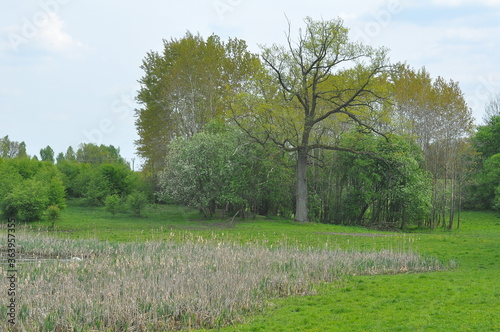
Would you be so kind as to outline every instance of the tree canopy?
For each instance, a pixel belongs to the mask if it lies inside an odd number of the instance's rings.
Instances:
[[[295,221],[308,221],[308,199],[307,168],[312,150],[317,149],[335,150],[366,154],[366,151],[359,151],[347,146],[342,146],[339,139],[346,128],[356,127],[361,132],[383,135],[381,124],[383,120],[385,92],[385,78],[388,65],[385,48],[376,49],[372,47],[349,41],[348,29],[344,27],[341,19],[326,21],[315,21],[310,18],[305,18],[306,27],[294,41],[290,31],[287,35],[287,46],[276,45],[263,49],[262,58],[268,72],[269,78],[265,85],[260,88],[266,92],[261,95],[244,96],[238,104],[233,105],[234,119],[248,135],[260,142],[271,141],[287,151],[297,153],[296,176],[296,200]]]
[[[260,63],[257,56],[249,52],[246,44],[243,40],[233,39],[223,42],[216,34],[206,38],[187,32],[182,39],[163,40],[163,52],[149,52],[145,58],[141,67],[144,71],[144,75],[139,81],[141,85],[137,98],[141,106],[136,112],[136,125],[139,136],[136,142],[138,153],[147,160],[146,167],[153,168],[155,164],[163,164],[169,142],[180,137],[190,137],[198,132],[212,119],[216,118],[224,119],[232,98],[247,88],[247,83],[259,69]]]
[[[140,67],[144,70],[138,99],[143,108],[136,110],[139,139],[136,143],[140,154],[147,159],[148,168],[161,175],[156,189],[162,199],[197,206],[209,216],[218,208],[238,203],[250,212],[264,211],[267,203],[254,203],[262,197],[251,183],[278,183],[270,178],[262,179],[256,169],[286,169],[290,177],[280,178],[289,194],[279,194],[283,208],[280,213],[289,214],[297,221],[319,220],[325,222],[352,223],[359,224],[393,222],[404,228],[406,224],[453,227],[456,210],[459,218],[473,148],[468,140],[473,130],[471,111],[466,103],[458,82],[440,77],[433,78],[425,68],[415,70],[405,63],[389,64],[386,48],[376,48],[349,40],[349,31],[341,19],[316,20],[306,17],[303,28],[294,33],[289,22],[285,45],[263,46],[260,56],[248,52],[245,42],[234,38],[224,43],[215,34],[206,39],[189,33],[179,40],[164,41],[163,53],[149,52]],[[269,162],[253,164],[248,161],[256,158],[255,151],[270,158]],[[226,131],[214,133],[212,125],[206,125],[213,120],[226,126]],[[488,112],[495,114],[495,104],[491,103]],[[480,129],[489,137],[488,129]]]

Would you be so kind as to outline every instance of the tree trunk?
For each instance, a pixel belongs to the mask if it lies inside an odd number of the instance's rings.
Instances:
[[[453,229],[454,218],[455,212],[455,173],[454,171],[451,180],[451,188],[450,207],[450,212],[448,229],[451,230]]]
[[[307,176],[307,161],[308,157],[307,148],[304,147],[298,150],[297,170],[296,179],[296,204],[295,221],[302,222],[308,222],[308,199]]]
[[[459,197],[457,216],[457,229],[460,228],[461,215],[462,201],[462,177],[460,173],[459,178],[459,187],[458,191]]]

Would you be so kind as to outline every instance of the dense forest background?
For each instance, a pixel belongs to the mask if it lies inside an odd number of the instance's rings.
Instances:
[[[404,63],[390,64],[385,49],[377,49],[350,41],[341,20],[317,21],[306,19],[307,28],[296,35],[288,32],[287,44],[263,48],[260,55],[249,52],[245,41],[237,39],[222,40],[216,35],[205,38],[188,32],[182,39],[164,40],[163,52],[148,52],[141,67],[144,72],[137,98],[141,106],[136,112],[136,125],[140,139],[136,142],[138,153],[146,162],[141,172],[133,171],[114,146],[84,144],[56,155],[48,145],[38,156],[27,156],[25,143],[11,141],[7,135],[0,140],[0,206],[4,215],[27,221],[45,218],[56,219],[70,197],[81,198],[90,206],[104,206],[112,213],[127,211],[138,215],[146,202],[190,205],[197,208],[207,217],[251,217],[255,215],[273,215],[305,221],[388,228],[427,227],[459,227],[461,209],[500,209],[500,94],[492,97],[485,111],[484,124],[476,128],[458,83],[441,77],[433,78],[425,68],[415,69]]]

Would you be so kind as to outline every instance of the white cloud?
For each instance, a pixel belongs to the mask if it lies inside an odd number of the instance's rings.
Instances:
[[[73,52],[84,47],[82,43],[75,39],[63,30],[64,24],[63,20],[55,13],[50,13],[48,21],[44,26],[40,27],[38,34],[35,38],[42,48],[48,51],[60,53],[61,52],[65,53],[69,52]]]
[[[64,30],[64,22],[60,16],[54,12],[40,12],[41,14],[30,19],[25,18],[18,24],[5,27],[0,31],[5,35],[4,42],[0,45],[0,50],[7,51],[31,51],[38,52],[42,51],[47,53],[69,55],[81,54],[81,51],[90,49],[81,42],[74,38]]]

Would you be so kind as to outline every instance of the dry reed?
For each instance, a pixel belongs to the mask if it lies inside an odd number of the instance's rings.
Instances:
[[[27,262],[18,261],[17,327],[19,331],[161,331],[201,327],[212,328],[241,321],[245,314],[265,307],[267,300],[274,297],[307,294],[312,293],[314,283],[334,281],[346,276],[428,271],[442,269],[442,265],[434,259],[424,258],[412,252],[397,252],[390,250],[370,252],[318,249],[301,249],[285,247],[273,248],[261,245],[245,245],[199,239],[183,243],[175,242],[110,243],[93,240],[70,240],[26,233],[17,235],[22,241],[22,256],[40,259]],[[7,307],[3,302],[0,307],[1,315],[6,317]],[[82,260],[57,260],[69,257],[80,256]],[[5,319],[0,324],[0,329],[6,330],[8,325]],[[3,275],[6,276],[6,268],[2,265]]]

